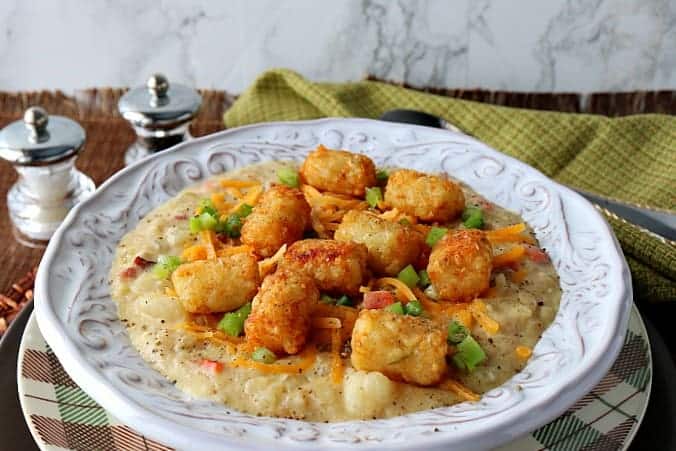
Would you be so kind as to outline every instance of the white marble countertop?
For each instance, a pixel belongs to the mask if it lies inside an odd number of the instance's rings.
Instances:
[[[480,88],[531,91],[598,91],[676,89],[676,0],[415,0],[405,1],[369,0],[313,1],[248,0],[228,1],[188,0],[181,1],[135,0],[114,1],[90,0],[1,0],[0,5],[0,90],[62,89],[66,91],[93,86],[129,86],[142,84],[150,72],[164,72],[173,80],[200,87],[241,91],[263,70],[274,67],[290,67],[313,79],[337,81],[361,79],[365,74],[422,85],[456,88]]]

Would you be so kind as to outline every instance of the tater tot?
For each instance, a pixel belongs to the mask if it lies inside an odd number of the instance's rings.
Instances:
[[[180,265],[172,274],[171,279],[175,290],[186,311],[193,313],[204,313],[225,312],[234,310],[252,299],[255,295],[260,281],[257,261],[254,255],[247,253],[240,253],[211,260],[200,260]]]
[[[325,239],[308,239],[299,241],[289,247],[284,256],[283,267],[293,271],[304,272],[313,278],[318,288],[322,291],[335,294],[347,294],[354,295],[359,293],[359,289],[366,276],[366,267],[368,252],[366,247],[362,244],[351,242],[342,242]]]
[[[310,217],[311,209],[300,190],[281,185],[274,185],[263,194],[258,205],[254,208],[252,213],[247,217],[241,231],[241,239],[242,243],[252,246],[257,254],[263,257],[268,257],[272,255],[284,244],[290,244],[302,238],[304,231],[310,223]]]
[[[376,273],[388,275],[395,275],[406,266],[417,261],[424,247],[424,237],[416,229],[383,219],[371,213],[362,211],[351,210],[344,216],[342,221],[335,233],[334,238],[339,241],[351,241],[364,244],[368,250],[368,265]]]
[[[301,351],[306,341],[310,326],[310,315],[319,298],[319,292],[312,278],[301,272],[279,270],[273,274],[266,277],[258,294],[253,300],[251,313],[245,322],[245,333],[247,341],[259,345],[264,346],[276,353],[296,354]]]
[[[366,156],[341,150],[330,150],[321,145],[307,156],[300,170],[302,181],[321,190],[360,197],[364,196],[366,187],[376,186],[376,170],[373,161]]]
[[[393,379],[425,386],[437,384],[446,373],[446,362],[445,358],[447,350],[446,333],[427,319],[405,315],[400,315],[377,309],[366,309],[361,311],[353,329],[351,345],[352,349],[351,362],[354,368],[364,371],[378,371]]]
[[[473,299],[489,287],[492,264],[492,247],[482,230],[464,230],[463,231],[449,232],[435,245],[431,252],[427,269],[431,281],[441,300],[450,301],[464,301]]]
[[[386,187],[384,198],[386,205],[412,215],[424,221],[448,222],[462,213],[465,205],[464,195],[459,185],[443,177],[425,174],[411,170],[402,169],[392,173],[389,177]]]

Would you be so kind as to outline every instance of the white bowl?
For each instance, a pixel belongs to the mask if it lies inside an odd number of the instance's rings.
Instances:
[[[603,377],[618,354],[624,338],[631,302],[631,279],[623,255],[608,225],[586,200],[523,163],[506,156],[467,136],[430,128],[359,119],[330,119],[314,121],[261,124],[229,130],[185,143],[140,162],[116,174],[70,213],[50,242],[38,272],[35,291],[38,325],[69,375],[105,409],[146,436],[181,449],[249,449],[374,448],[399,449],[484,449],[503,444],[552,420],[592,388]],[[300,160],[320,143],[330,148],[342,148],[367,154],[379,165],[392,165],[434,172],[444,171],[460,179],[491,201],[520,214],[533,228],[541,245],[547,250],[559,274],[563,293],[560,309],[552,325],[545,331],[525,369],[501,386],[485,394],[479,402],[461,404],[383,420],[318,423],[245,415],[213,402],[191,399],[158,373],[148,367],[131,344],[108,291],[108,273],[118,240],[135,226],[144,215],[188,185],[222,171],[269,159]]]

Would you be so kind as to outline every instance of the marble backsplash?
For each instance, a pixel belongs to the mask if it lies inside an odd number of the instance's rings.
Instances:
[[[261,71],[273,67],[290,67],[315,80],[339,81],[360,79],[367,73],[416,85],[462,88],[587,92],[605,90],[676,89],[676,0],[346,0],[334,1],[302,0],[167,1],[149,0],[1,0],[0,5],[0,90],[62,89],[66,91],[93,86],[126,86],[142,84],[149,74],[160,70],[172,79],[195,86],[241,92]]]

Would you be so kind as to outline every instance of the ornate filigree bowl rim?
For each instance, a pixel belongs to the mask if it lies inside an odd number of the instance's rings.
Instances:
[[[338,447],[404,449],[483,449],[497,446],[530,431],[560,415],[604,376],[621,348],[631,305],[631,281],[628,269],[612,231],[592,205],[571,190],[552,181],[530,166],[496,151],[473,138],[443,130],[363,119],[324,119],[312,121],[266,123],[232,129],[190,141],[138,162],[111,177],[89,198],[73,209],[51,240],[39,268],[36,283],[36,314],[41,331],[68,373],[95,400],[122,421],[149,437],[178,448],[190,448],[197,442],[203,449],[246,449]],[[140,357],[127,354],[96,359],[97,349],[75,335],[73,311],[88,299],[85,282],[107,279],[109,266],[103,257],[91,271],[83,274],[87,251],[95,261],[99,254],[112,255],[119,236],[104,231],[94,234],[94,242],[101,246],[97,252],[83,237],[78,250],[66,238],[78,235],[90,217],[108,220],[117,203],[146,202],[146,212],[184,186],[225,168],[270,158],[271,145],[280,152],[279,158],[299,158],[319,142],[363,152],[382,163],[451,172],[492,201],[521,213],[531,224],[541,242],[546,243],[562,280],[564,295],[554,323],[545,331],[527,367],[504,385],[487,393],[481,402],[425,411],[385,420],[355,421],[329,424],[250,416],[234,412],[224,417],[222,406],[175,395],[164,396],[162,390],[176,390],[171,384],[161,385],[157,391],[123,387],[108,378],[112,367],[133,372]],[[196,165],[188,181],[166,169],[171,163]],[[156,186],[149,187],[151,174],[161,180],[162,195],[144,197],[144,189],[157,190]],[[98,307],[108,308],[113,304],[105,290],[96,292]],[[122,233],[132,229],[139,218],[122,215]],[[228,156],[221,162],[212,160],[212,156]],[[125,340],[123,332],[115,340]],[[146,366],[137,371],[151,372]]]

